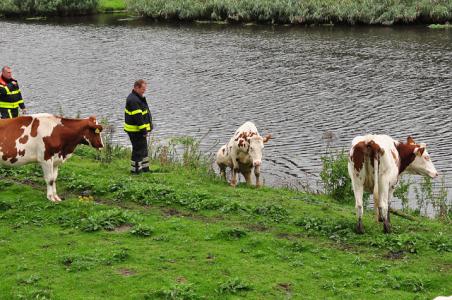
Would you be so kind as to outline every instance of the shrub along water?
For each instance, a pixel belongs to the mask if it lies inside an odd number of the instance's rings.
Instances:
[[[0,13],[7,15],[63,15],[87,14],[96,12],[99,4],[99,0],[24,0],[0,0]]]
[[[276,23],[288,24],[325,23],[367,24],[381,24],[388,25],[393,24],[423,22],[444,22],[452,19],[452,1],[446,0],[439,0],[435,1],[427,0],[414,1],[410,0],[387,0],[383,1],[371,0],[358,1],[354,0],[256,0],[243,0],[239,1],[233,0],[126,0],[128,9],[143,15],[156,19],[189,21],[196,20],[203,20],[241,22]]]

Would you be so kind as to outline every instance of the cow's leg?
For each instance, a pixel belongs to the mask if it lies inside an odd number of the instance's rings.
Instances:
[[[54,189],[54,183],[55,185],[54,178],[54,169],[53,162],[51,160],[47,161],[41,162],[41,166],[44,174],[44,178],[46,182],[47,186],[47,197],[50,201],[57,202],[59,200],[55,198]]]
[[[363,195],[364,189],[363,185],[364,183],[352,178],[352,185],[355,198],[355,206],[358,220],[357,223],[356,227],[356,231],[359,235],[364,233],[364,228],[362,219],[363,215]]]
[[[251,174],[251,170],[247,170],[242,173],[244,177],[246,182],[248,185],[252,185]]]
[[[389,233],[391,232],[391,228],[390,223],[388,218],[389,210],[388,204],[389,198],[389,182],[383,180],[383,178],[380,178],[379,187],[379,197],[380,195],[379,204],[379,212],[380,216],[383,220],[383,223],[384,233]]]
[[[255,178],[256,182],[256,187],[260,187],[261,186],[260,177],[260,166],[256,166],[254,169]]]
[[[222,164],[217,165],[219,166],[220,172],[220,177],[224,180],[226,181],[226,166]]]
[[[234,187],[237,185],[237,177],[239,173],[239,168],[238,159],[236,155],[232,153],[231,152],[232,168],[232,176],[231,180],[230,185]]]
[[[388,207],[387,218],[389,225],[390,223],[390,209],[391,203],[393,196],[394,191],[395,189],[395,185],[398,183],[394,183],[396,184],[390,185],[388,196]]]
[[[373,195],[375,216],[377,222],[383,222],[383,219],[380,213],[380,196],[379,194],[375,194]]]
[[[55,201],[60,202],[61,200],[61,198],[57,195],[56,182],[58,176],[59,166],[57,165],[54,166],[53,177],[54,177],[53,182],[53,193]]]

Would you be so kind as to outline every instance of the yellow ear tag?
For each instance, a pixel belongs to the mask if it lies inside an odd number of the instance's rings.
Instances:
[[[100,132],[100,131],[97,127],[95,130],[96,135],[97,134],[101,133]]]

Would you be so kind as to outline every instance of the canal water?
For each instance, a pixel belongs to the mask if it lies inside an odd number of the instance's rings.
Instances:
[[[19,81],[30,112],[63,113],[68,116],[96,116],[106,118],[116,127],[115,142],[124,145],[130,144],[122,129],[124,102],[134,80],[144,77],[150,84],[147,96],[156,124],[154,135],[159,139],[183,135],[203,137],[203,150],[213,152],[229,139],[237,127],[249,120],[255,122],[261,134],[272,133],[273,138],[265,148],[263,174],[266,184],[280,186],[317,182],[321,166],[320,157],[329,145],[334,149],[347,149],[353,137],[367,133],[388,134],[397,139],[404,139],[410,134],[419,142],[425,142],[438,171],[446,176],[446,184],[451,195],[452,178],[452,30],[434,30],[421,26],[399,27],[306,27],[236,26],[193,24],[162,24],[127,18],[120,15],[45,21],[0,21],[0,65],[11,65],[15,76]]]

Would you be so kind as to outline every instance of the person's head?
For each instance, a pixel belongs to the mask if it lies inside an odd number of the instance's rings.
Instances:
[[[8,66],[4,66],[2,69],[2,77],[6,79],[11,79],[12,77],[12,71],[10,67]]]
[[[143,96],[147,89],[147,82],[145,80],[141,79],[136,81],[135,81],[133,90],[138,94],[138,95]]]

